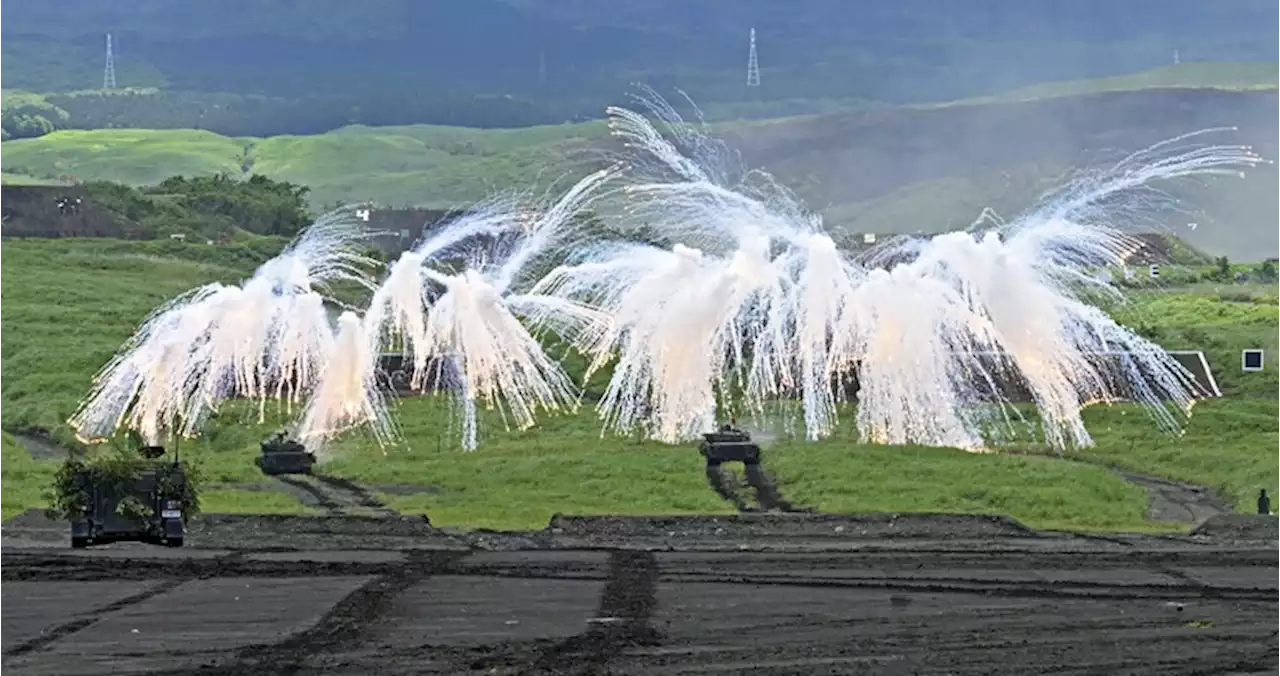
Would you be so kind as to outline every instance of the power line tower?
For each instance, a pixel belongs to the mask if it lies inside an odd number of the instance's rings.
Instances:
[[[539,53],[538,74],[537,72],[538,84],[541,87],[545,87],[547,78],[547,69],[544,48]]]
[[[116,79],[112,41],[112,36],[109,32],[106,36],[106,56],[103,80],[103,89],[113,89],[117,87]]]
[[[753,27],[750,31],[750,42],[749,55],[746,84],[749,87],[756,87],[760,86],[760,76],[758,62],[755,31]]]

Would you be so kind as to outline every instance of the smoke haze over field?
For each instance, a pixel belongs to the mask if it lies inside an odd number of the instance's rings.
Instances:
[[[940,231],[966,225],[988,206],[1007,217],[1029,206],[1045,190],[1058,184],[1072,171],[1111,164],[1133,151],[1174,136],[1208,128],[1239,128],[1219,135],[1217,142],[1250,145],[1266,159],[1280,158],[1276,124],[1277,96],[1275,92],[1234,92],[1204,89],[1118,92],[1017,103],[961,105],[921,109],[896,109],[832,115],[747,127],[731,135],[730,143],[741,150],[747,164],[766,166],[795,188],[816,208],[823,208],[831,224],[858,232]],[[1165,224],[1179,236],[1214,253],[1249,260],[1277,255],[1279,213],[1275,196],[1276,168],[1269,164],[1247,173],[1243,179],[1215,178],[1198,187],[1179,187],[1176,194],[1186,200],[1168,205]]]

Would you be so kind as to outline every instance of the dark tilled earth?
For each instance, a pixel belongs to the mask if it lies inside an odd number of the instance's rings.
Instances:
[[[1277,665],[1277,537],[1274,517],[1214,517],[1187,537],[1081,536],[1033,531],[1005,518],[935,515],[748,515],[732,517],[558,518],[536,533],[465,533],[434,529],[423,518],[205,516],[192,525],[184,550],[124,544],[74,552],[67,547],[65,526],[31,513],[5,523],[3,543],[3,668],[9,675],[197,674],[237,676],[253,674],[882,674],[1275,674]]]

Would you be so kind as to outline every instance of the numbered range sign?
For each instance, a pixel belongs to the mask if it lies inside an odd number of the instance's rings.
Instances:
[[[1251,372],[1262,371],[1264,368],[1264,350],[1258,349],[1247,349],[1242,351],[1242,370],[1246,372]]]
[[[1158,265],[1153,264],[1149,266],[1149,274],[1150,278],[1155,279],[1159,277],[1160,270]]]

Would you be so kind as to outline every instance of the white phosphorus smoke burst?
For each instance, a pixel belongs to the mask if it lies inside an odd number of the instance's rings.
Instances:
[[[1168,179],[1237,173],[1262,161],[1245,146],[1191,146],[1194,133],[1134,154],[1106,171],[1089,173],[1014,222],[984,231],[952,233],[927,240],[909,240],[877,254],[898,261],[887,270],[867,270],[840,254],[815,217],[804,213],[794,198],[762,172],[733,172],[725,160],[731,156],[653,96],[641,100],[666,128],[665,136],[639,112],[610,108],[612,131],[626,146],[625,206],[617,217],[620,228],[675,243],[670,249],[626,243],[593,246],[540,282],[539,290],[599,306],[614,318],[614,327],[594,347],[596,369],[617,352],[614,375],[599,406],[607,425],[624,431],[643,425],[656,440],[681,442],[713,429],[717,402],[729,406],[736,389],[746,408],[759,409],[768,399],[789,396],[801,399],[807,438],[820,438],[834,429],[838,400],[832,381],[851,376],[857,381],[857,429],[866,441],[982,448],[991,421],[1010,420],[1006,405],[1014,388],[1026,389],[1039,410],[1047,443],[1058,449],[1092,444],[1079,412],[1086,403],[1125,398],[1147,404],[1160,426],[1174,430],[1198,392],[1192,376],[1163,351],[1119,325],[1085,300],[1100,289],[1090,270],[1122,264],[1137,246],[1124,230],[1145,226],[1163,194],[1155,185]]]
[[[353,312],[347,310],[339,316],[336,335],[321,355],[322,376],[317,381],[295,433],[298,439],[323,458],[323,452],[328,442],[341,433],[357,427],[369,427],[378,443],[385,444],[393,440],[395,433],[383,396],[376,382],[378,352],[367,334],[365,322]]]
[[[1193,377],[1164,352],[1113,321],[1089,299],[1120,293],[1090,273],[1122,264],[1138,247],[1128,232],[1149,226],[1171,199],[1157,187],[1167,180],[1237,173],[1262,161],[1245,146],[1195,146],[1197,134],[1181,137],[1132,155],[1107,170],[1086,174],[1011,223],[896,242],[855,260],[839,250],[819,220],[765,172],[737,170],[734,156],[649,91],[640,101],[663,129],[633,110],[609,108],[612,132],[625,148],[618,166],[589,176],[547,208],[530,209],[513,200],[495,200],[440,228],[393,264],[363,318],[345,313],[334,336],[313,285],[333,278],[361,280],[345,229],[316,227],[241,288],[212,285],[192,292],[154,313],[103,374],[73,423],[83,435],[102,437],[123,423],[151,439],[170,429],[193,430],[218,400],[230,396],[293,398],[311,391],[299,434],[320,446],[351,427],[370,425],[381,442],[393,433],[376,381],[378,353],[396,349],[411,358],[415,388],[452,378],[464,410],[463,448],[476,448],[476,403],[496,408],[522,428],[534,424],[537,412],[577,407],[577,388],[535,337],[547,330],[590,358],[587,377],[613,362],[613,374],[597,407],[608,430],[644,430],[653,438],[674,444],[714,429],[719,409],[760,413],[777,400],[799,399],[807,439],[830,435],[846,390],[855,389],[857,428],[864,441],[984,449],[993,422],[1011,425],[1009,403],[1019,389],[1035,403],[1047,443],[1059,450],[1093,443],[1079,413],[1089,402],[1128,399],[1146,404],[1161,427],[1175,431],[1198,392]],[[568,252],[562,263],[521,293],[530,265],[547,254]],[[575,218],[590,204],[618,240],[600,241]]]
[[[625,203],[616,218],[621,231],[644,232],[675,244],[669,249],[645,245],[621,244],[591,248],[580,259],[555,270],[539,284],[545,291],[599,306],[614,318],[613,330],[593,347],[595,369],[604,365],[615,350],[619,358],[599,410],[607,425],[622,431],[644,424],[653,438],[668,442],[687,440],[714,428],[718,391],[723,404],[733,406],[733,392],[740,390],[741,406],[757,413],[771,399],[798,393],[803,400],[807,433],[811,439],[829,433],[837,420],[829,383],[829,335],[860,274],[825,234],[817,217],[805,213],[793,196],[762,171],[736,172],[727,160],[733,155],[683,120],[649,91],[640,101],[665,125],[666,138],[640,113],[620,108],[609,108],[611,128],[626,148]]]
[[[951,233],[908,245],[914,249],[914,259],[899,266],[918,277],[938,281],[957,294],[965,311],[984,322],[971,349],[982,350],[981,362],[967,366],[964,377],[935,381],[945,389],[977,399],[979,387],[1015,384],[1028,392],[1037,408],[1046,442],[1055,449],[1093,445],[1079,411],[1093,401],[1131,400],[1144,404],[1163,430],[1177,431],[1195,399],[1203,395],[1191,374],[1163,350],[1114,321],[1086,299],[1101,292],[1120,299],[1118,291],[1090,274],[1091,270],[1122,265],[1139,243],[1124,231],[1151,226],[1143,220],[1174,204],[1152,183],[1188,176],[1239,175],[1242,168],[1257,166],[1262,160],[1245,146],[1187,146],[1200,132],[1166,142],[1132,155],[1104,171],[1089,173],[1044,200],[1041,206],[1006,225],[981,233]],[[902,346],[923,357],[930,351],[916,334]],[[894,406],[895,402],[883,401],[876,407],[860,393],[859,408]],[[951,359],[973,361],[971,356],[952,346]],[[926,433],[906,437],[917,442],[938,443]],[[910,397],[902,389],[895,405],[906,406]],[[859,427],[879,437],[880,429]],[[869,358],[862,369],[874,367]]]
[[[472,450],[477,446],[476,404],[480,402],[499,411],[505,422],[509,417],[520,430],[534,425],[538,410],[576,409],[578,390],[558,362],[548,357],[535,334],[547,329],[571,344],[602,330],[609,319],[600,312],[574,301],[533,292],[520,293],[514,289],[530,263],[573,235],[575,221],[613,174],[600,170],[579,182],[557,201],[544,209],[523,205],[517,200],[498,200],[482,205],[444,226],[394,263],[384,284],[375,291],[365,322],[373,354],[382,347],[399,348],[413,359],[413,387],[442,383],[447,375],[458,388],[463,408],[463,449]],[[460,272],[447,268],[448,256],[477,238],[487,245],[484,256],[474,256]]]
[[[367,236],[352,210],[343,209],[327,214],[305,230],[281,254],[261,266],[241,287],[213,283],[187,293],[155,311],[95,378],[92,391],[69,422],[83,441],[101,441],[122,426],[138,431],[147,443],[159,444],[167,434],[194,435],[223,399],[240,397],[258,400],[260,421],[266,399],[275,397],[288,408],[317,383],[326,355],[332,351],[333,335],[324,310],[325,295],[332,283],[345,282],[373,286],[364,269],[375,263],[359,254],[356,246]]]

